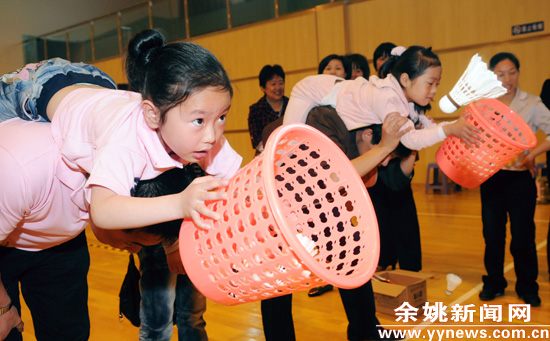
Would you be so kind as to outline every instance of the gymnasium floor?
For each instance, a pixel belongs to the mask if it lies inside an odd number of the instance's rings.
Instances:
[[[423,321],[423,316],[413,323],[396,322],[395,317],[378,312],[378,317],[384,328],[421,333],[413,339],[440,340],[461,339],[483,340],[488,337],[465,337],[465,330],[480,333],[482,329],[495,339],[497,335],[507,340],[535,339],[541,333],[550,332],[550,291],[548,267],[546,259],[546,242],[550,213],[550,205],[538,205],[535,218],[537,233],[536,241],[538,249],[541,307],[530,309],[530,322],[514,320],[508,323],[508,309],[510,304],[523,304],[514,292],[515,276],[511,255],[507,249],[505,269],[508,286],[504,296],[489,302],[481,302],[477,296],[482,286],[480,277],[484,274],[483,257],[484,246],[481,229],[479,189],[467,189],[447,195],[437,194],[424,194],[424,185],[413,185],[421,229],[423,256],[423,272],[433,274],[427,281],[428,303],[443,302],[445,306],[474,304],[475,309],[474,322],[457,323],[453,322]],[[91,318],[91,340],[138,340],[138,329],[126,321],[118,322],[118,295],[128,262],[128,253],[102,245],[87,230],[92,261],[89,276],[89,306]],[[295,294],[293,301],[293,313],[296,332],[298,341],[321,340],[346,340],[347,320],[338,294],[336,289],[319,297],[309,298],[306,291]],[[256,302],[235,306],[223,306],[209,301],[205,317],[209,338],[213,341],[237,341],[264,340],[261,321],[260,304]],[[485,304],[502,306],[502,322],[480,321],[480,309]],[[454,273],[460,276],[464,282],[449,296],[445,294],[447,273]],[[34,339],[29,311],[24,307],[23,316],[26,326],[24,336],[26,340]],[[524,331],[525,335],[511,335]],[[172,340],[178,340],[175,333]],[[485,327],[490,324],[496,327]]]

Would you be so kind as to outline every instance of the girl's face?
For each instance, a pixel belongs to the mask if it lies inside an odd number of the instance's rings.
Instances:
[[[226,122],[225,120],[231,104],[231,98],[228,91],[212,87],[208,87],[191,94],[185,101],[167,111],[165,122],[157,128],[157,132],[167,152],[175,159],[183,163],[196,162],[206,157],[212,148],[220,138],[224,131]]]
[[[352,71],[351,80],[353,80],[359,77],[363,77],[363,71],[357,65],[353,64],[352,67]]]
[[[441,66],[431,66],[424,73],[413,80],[411,80],[406,73],[402,74],[400,78],[401,83],[405,96],[409,102],[413,102],[421,106],[426,106],[433,100],[437,92],[437,88],[440,82],[442,70]]]
[[[267,81],[265,87],[261,87],[262,91],[266,94],[267,99],[272,102],[276,102],[281,100],[284,94],[285,88],[285,83],[282,77],[278,75],[274,75],[271,79]]]
[[[376,70],[380,70],[380,67],[388,60],[390,56],[388,55],[383,55],[377,59],[375,63],[376,63]]]
[[[519,76],[519,71],[511,60],[505,59],[496,64],[493,71],[496,75],[498,80],[502,82],[503,87],[507,88],[507,94],[515,93],[518,84]]]
[[[345,70],[342,62],[338,59],[332,59],[327,65],[323,71],[323,74],[328,74],[336,76],[341,78],[345,78]]]

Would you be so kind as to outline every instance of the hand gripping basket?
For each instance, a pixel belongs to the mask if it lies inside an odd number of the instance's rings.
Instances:
[[[454,136],[446,138],[436,153],[436,161],[443,172],[456,183],[467,188],[477,187],[520,154],[524,150],[533,148],[536,144],[536,137],[531,129],[523,119],[508,107],[495,99],[484,99],[472,103],[467,106],[462,115],[472,114],[465,119],[483,132],[479,135],[482,139],[479,147],[470,148],[460,139]]]
[[[232,305],[266,299],[330,283],[341,288],[356,288],[367,282],[375,270],[379,255],[379,242],[378,225],[372,204],[361,179],[346,156],[334,143],[318,130],[303,124],[291,124],[280,127],[272,133],[263,152],[236,174],[225,189],[229,195],[229,200],[207,203],[209,207],[223,216],[219,221],[212,221],[211,230],[200,230],[189,220],[184,221],[179,238],[181,256],[186,272],[194,284],[206,297],[221,304]]]

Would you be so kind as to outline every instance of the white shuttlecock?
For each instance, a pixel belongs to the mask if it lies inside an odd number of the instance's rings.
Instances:
[[[504,95],[507,91],[494,73],[487,68],[487,64],[476,54],[472,58],[466,70],[450,92],[442,98],[439,103],[440,109],[444,112],[448,114],[452,113],[457,110],[460,106],[464,106],[474,101],[484,98],[496,98]]]
[[[446,295],[451,295],[454,290],[462,283],[462,279],[458,276],[454,274],[450,273],[446,275],[447,283]]]
[[[306,236],[303,235],[297,232],[296,236],[302,245],[310,255],[314,257],[318,254],[319,254],[319,250],[315,243]]]

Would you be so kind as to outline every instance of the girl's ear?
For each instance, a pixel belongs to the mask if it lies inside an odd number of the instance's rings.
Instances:
[[[147,124],[151,129],[155,130],[159,128],[160,126],[160,110],[149,100],[144,100],[142,104],[143,112],[145,120]]]
[[[401,85],[404,87],[409,87],[411,85],[411,81],[408,74],[406,73],[402,73],[399,80]]]

